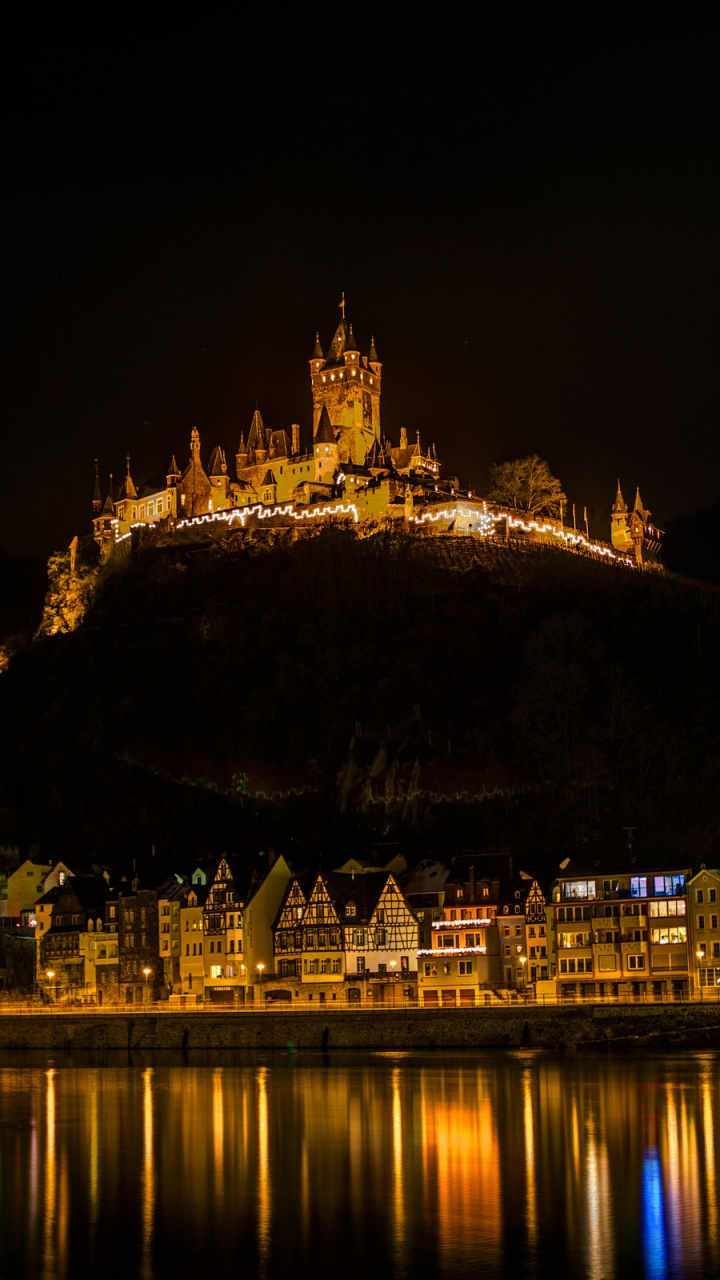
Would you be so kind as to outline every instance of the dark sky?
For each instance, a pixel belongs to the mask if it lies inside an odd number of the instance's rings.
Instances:
[[[629,498],[637,484],[658,523],[712,502],[718,494],[718,103],[710,13],[647,11],[629,28],[626,17],[553,9],[497,17],[479,6],[472,20],[438,9],[423,27],[418,10],[303,8],[299,16],[209,5],[190,17],[135,16],[127,7],[64,11],[41,24],[39,11],[28,11],[6,46],[3,72],[6,212],[5,460],[0,548],[44,554],[88,527],[95,455],[118,476],[130,451],[136,483],[164,469],[172,451],[184,466],[192,424],[200,430],[204,456],[218,442],[232,455],[258,401],[268,426],[311,425],[308,362],[316,327],[328,344],[342,289],[362,348],[373,332],[384,367],[383,426],[396,442],[401,424],[435,444],[445,467],[482,492],[492,463],[533,451],[547,458],[578,510],[588,504],[592,533],[605,537],[618,474]]]

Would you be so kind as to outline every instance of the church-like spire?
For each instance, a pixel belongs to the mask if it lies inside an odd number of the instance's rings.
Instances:
[[[649,518],[650,514],[649,510],[645,509],[641,499],[639,485],[636,489],[636,495],[633,509],[641,518],[645,523]]]
[[[99,514],[102,509],[102,501],[99,477],[99,461],[96,457],[94,461],[95,471],[95,478],[92,505],[94,514]]]
[[[348,328],[348,337],[345,346],[345,352],[359,352],[359,348],[354,336],[352,325],[350,322]]]
[[[113,480],[113,474],[109,473],[109,490],[102,509],[102,515],[114,516]]]
[[[122,496],[127,498],[134,499],[137,497],[137,491],[131,476],[130,467],[131,458],[129,452],[126,456],[126,474],[122,491]]]
[[[319,331],[316,331],[316,336],[311,358],[313,360],[318,359],[322,360],[324,357],[321,344],[319,338]]]
[[[627,506],[624,500],[619,479],[618,477],[616,498],[612,510],[613,513],[627,513]]]
[[[335,436],[326,405],[323,404],[314,443],[317,444],[336,444]]]
[[[371,364],[380,363],[376,349],[374,340],[374,336],[372,336],[371,339],[369,355],[369,361]]]

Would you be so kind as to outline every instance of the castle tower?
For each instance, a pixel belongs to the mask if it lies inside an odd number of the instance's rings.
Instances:
[[[339,464],[339,451],[335,432],[331,424],[327,407],[323,405],[321,409],[320,419],[314,440],[313,448],[315,468],[315,480],[319,483],[332,484]]]
[[[229,478],[224,450],[219,445],[212,450],[208,465],[208,473],[211,485],[214,491],[212,502],[212,510],[218,510],[227,506],[229,499]]]
[[[361,356],[351,323],[346,319],[344,293],[340,304],[341,318],[325,358],[318,336],[310,359],[310,371],[313,402],[313,439],[315,443],[323,408],[327,410],[337,440],[340,462],[351,461],[362,464],[374,441],[381,439],[380,426],[381,366],[373,339],[368,356]]]
[[[622,494],[620,480],[618,479],[616,498],[611,511],[611,542],[616,551],[627,554],[633,550],[633,544],[628,525],[628,509]]]

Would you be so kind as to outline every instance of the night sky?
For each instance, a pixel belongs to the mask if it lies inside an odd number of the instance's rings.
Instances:
[[[316,327],[326,347],[337,322],[341,290],[363,351],[373,333],[383,366],[382,424],[395,443],[401,426],[435,444],[445,469],[482,493],[490,464],[533,451],[548,459],[572,503],[589,508],[591,533],[607,538],[617,476],[630,500],[637,485],[660,525],[715,500],[720,489],[718,421],[718,108],[711,10],[646,10],[629,28],[626,14],[514,10],[506,17],[435,10],[431,23],[416,9],[304,7],[293,15],[208,5],[191,17],[138,15],[126,8],[21,15],[3,56],[6,246],[5,457],[0,549],[44,555],[88,528],[95,459],[120,479],[128,451],[136,484],[164,470],[172,452],[184,467],[192,425],[199,428],[204,459],[217,442],[233,457],[257,401],[268,427],[300,422],[309,441],[311,418],[308,365]]]

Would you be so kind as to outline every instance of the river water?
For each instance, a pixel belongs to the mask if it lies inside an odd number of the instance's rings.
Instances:
[[[450,1055],[376,1054],[366,1056],[286,1054],[208,1059],[0,1057],[0,1277],[107,1278],[316,1277],[320,1280],[445,1277],[616,1280],[712,1280],[720,1275],[720,1053],[618,1057],[495,1052]]]

